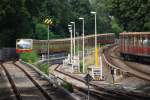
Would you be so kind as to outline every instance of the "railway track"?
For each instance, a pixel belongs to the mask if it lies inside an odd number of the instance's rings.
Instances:
[[[19,90],[18,90],[16,85],[15,84],[14,80],[12,79],[10,74],[6,68],[5,68],[3,64],[1,64],[1,66],[4,70],[6,74],[11,86],[15,96],[17,100],[22,100],[22,97],[20,95]]]
[[[103,100],[128,100],[126,99],[131,100],[150,100],[150,96],[149,95],[141,94],[143,95],[134,92],[130,92],[129,94],[129,92],[121,91],[109,90],[104,88],[92,83],[91,81],[90,86],[91,86],[95,89],[91,90],[90,88],[91,93],[90,91],[90,95],[94,96],[95,97],[99,98]],[[70,74],[64,72],[58,69],[60,65],[59,65],[55,68],[55,72],[56,71],[67,76],[79,81],[85,83],[84,79],[82,79],[78,77],[76,77]],[[81,91],[87,92],[87,90],[83,88],[75,86],[74,87]]]
[[[22,65],[19,63],[12,62],[2,63],[1,65],[5,72],[10,84],[11,84],[11,88],[13,89],[13,92],[16,98],[16,100],[74,100],[74,98],[73,98],[66,93],[66,92],[59,88],[54,87],[54,86],[45,79],[42,77],[36,72],[27,66]]]
[[[28,98],[29,99],[28,97],[25,97],[25,95],[31,96],[30,100],[38,99],[39,98],[41,100],[52,100],[52,99],[44,89],[33,79],[31,75],[30,75],[22,68],[16,64],[14,63],[11,63],[7,64],[1,64],[3,68],[4,69],[10,83],[15,95],[17,100],[24,100],[24,98]],[[23,85],[20,84],[22,80],[23,81],[25,80],[27,81],[25,81],[27,85],[23,84]],[[18,72],[20,76],[23,76],[19,78],[18,76]],[[36,96],[37,95],[39,96]]]
[[[131,61],[124,61],[123,58],[120,57],[119,52],[119,48],[115,45],[116,46],[111,46],[106,49],[104,54],[105,54],[106,59],[113,65],[118,68],[124,72],[127,72],[134,76],[145,80],[150,81],[150,75],[149,71],[150,71],[149,65],[135,62]]]

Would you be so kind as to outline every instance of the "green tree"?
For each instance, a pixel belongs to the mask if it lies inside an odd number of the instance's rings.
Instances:
[[[27,10],[24,6],[24,0],[12,0],[14,1],[8,0],[1,0],[0,3],[0,24],[1,22],[0,27],[1,27],[0,30],[0,42],[2,47],[5,46],[5,47],[10,46],[8,47],[13,46],[15,46],[15,42],[16,38],[28,37],[30,32],[31,32],[31,27],[30,29],[31,22],[30,15]]]
[[[108,11],[107,4],[108,0],[91,0],[91,5],[92,3],[93,8],[97,13],[97,24],[98,28],[97,26],[98,32],[99,33],[104,32],[104,33],[108,32],[112,32],[111,22],[109,10]]]
[[[48,29],[47,25],[41,24],[37,24],[36,27],[36,34],[35,34],[37,39],[42,39],[43,40],[47,39]],[[50,39],[55,38],[55,37],[54,33],[50,31],[49,34]]]
[[[115,18],[117,18],[120,24],[123,26],[124,30],[129,31],[149,31],[150,29],[149,22],[150,24],[150,18],[149,20],[150,14],[149,10],[150,6],[150,0],[110,0],[109,5],[109,7],[111,14],[115,16]]]
[[[89,1],[90,0],[70,0],[69,2],[71,7],[72,15],[72,17],[70,21],[75,21],[76,23],[76,30],[80,33],[82,33],[82,29],[81,27],[82,25],[81,20],[80,22],[78,18],[80,17],[84,17],[85,21],[85,34],[90,34],[94,33],[94,27],[93,29],[94,23],[94,17],[91,17],[91,16],[90,12],[92,11],[92,7]]]
[[[119,33],[123,31],[123,28],[119,25],[117,20],[115,20],[117,19],[112,16],[111,17],[111,24],[112,32],[117,34],[115,35],[118,37],[119,37]]]
[[[70,13],[71,12],[69,4],[67,0],[45,0],[44,4],[43,2],[43,8],[42,6],[44,14],[43,19],[44,17],[44,16],[48,16],[52,18],[53,20],[53,25],[51,27],[51,31],[52,31],[56,34],[62,36],[60,37],[64,37],[68,34],[65,33],[68,33],[68,29],[67,25],[70,17],[71,16]]]

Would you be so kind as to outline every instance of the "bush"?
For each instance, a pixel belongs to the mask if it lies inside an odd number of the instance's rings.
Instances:
[[[21,59],[26,62],[33,63],[37,61],[38,60],[38,56],[36,52],[34,51],[27,53],[21,53],[20,56]]]

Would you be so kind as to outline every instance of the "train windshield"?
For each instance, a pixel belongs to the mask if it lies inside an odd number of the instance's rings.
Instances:
[[[144,39],[143,41],[143,45],[146,46],[150,46],[150,38],[148,39]]]
[[[150,48],[150,36],[148,39],[148,45]]]
[[[19,49],[32,49],[32,40],[30,39],[19,39],[18,41],[17,39],[16,48]]]

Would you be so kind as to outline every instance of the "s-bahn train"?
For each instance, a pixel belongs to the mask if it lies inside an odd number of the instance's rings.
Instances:
[[[47,46],[48,42],[49,44],[49,49],[50,53],[65,52],[70,52],[70,38],[65,38],[67,39],[61,39],[49,40],[49,42],[48,41],[46,40],[33,40],[33,50],[37,51],[39,53],[46,53],[47,51]],[[106,33],[108,34],[104,33],[106,34],[97,34],[97,41],[98,45],[101,44],[110,44],[115,42],[115,34],[113,33]],[[85,48],[88,47],[86,48],[90,47],[94,47],[95,41],[95,35],[88,35],[86,36],[85,37]],[[77,36],[75,42],[76,46],[78,46],[80,48],[82,48],[82,36],[78,37]]]
[[[150,32],[122,32],[124,33],[120,33],[120,55],[126,60],[134,60],[139,61],[150,62]]]

